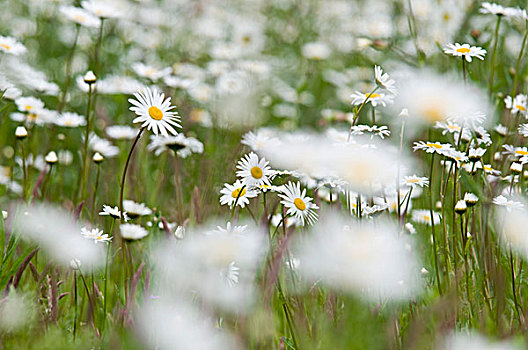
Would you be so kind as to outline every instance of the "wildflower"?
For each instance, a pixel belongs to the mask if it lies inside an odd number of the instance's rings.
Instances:
[[[518,128],[518,132],[524,137],[528,137],[528,124],[520,124]]]
[[[428,153],[437,153],[441,155],[445,155],[453,151],[454,149],[452,145],[450,144],[442,144],[438,142],[430,142],[418,141],[420,142],[415,142],[413,147],[413,151],[419,150],[423,150],[427,152]]]
[[[147,236],[149,233],[146,229],[139,225],[126,223],[120,225],[120,233],[122,238],[130,241],[139,240]]]
[[[392,94],[396,93],[395,81],[391,79],[388,73],[384,73],[381,67],[379,66],[375,66],[375,76],[376,84],[380,87],[387,90],[388,91]]]
[[[485,153],[486,151],[486,149],[479,148],[475,149],[471,147],[468,153],[468,157],[471,162],[476,162],[480,160]]]
[[[142,216],[151,215],[153,211],[149,208],[143,203],[137,203],[131,200],[124,200],[123,203],[123,207],[129,218],[132,219]]]
[[[90,85],[95,83],[97,79],[94,73],[90,70],[84,75],[83,80],[86,84]]]
[[[444,53],[452,55],[458,57],[464,57],[467,62],[472,62],[472,57],[475,57],[483,61],[486,54],[488,52],[480,47],[472,46],[468,44],[464,44],[460,45],[458,42],[454,44],[447,44],[444,48]]]
[[[111,241],[113,239],[108,234],[104,234],[103,231],[96,228],[90,229],[92,230],[85,228],[87,227],[82,227],[81,230],[81,235],[82,235],[86,238],[91,239],[96,243],[100,242],[107,243]]]
[[[104,159],[104,157],[99,153],[97,152],[93,155],[92,160],[95,161],[93,162],[97,164],[101,163]]]
[[[86,122],[85,117],[80,115],[76,113],[67,112],[63,112],[55,121],[55,124],[59,126],[73,128],[86,125]]]
[[[467,205],[465,201],[466,200],[458,200],[456,204],[454,209],[457,214],[462,214],[466,212],[467,210]]]
[[[295,183],[290,182],[284,186],[282,192],[279,196],[282,200],[281,202],[287,209],[287,214],[295,217],[300,220],[302,225],[304,226],[305,222],[312,226],[317,219],[317,213],[313,210],[320,209],[316,204],[312,203],[312,198],[306,196],[306,188],[301,191],[299,182]]]
[[[106,133],[110,138],[118,140],[130,140],[136,137],[138,132],[138,130],[129,126],[125,125],[114,125],[106,128]]]
[[[253,187],[261,185],[271,185],[270,181],[274,174],[274,172],[268,164],[270,163],[264,158],[260,159],[255,153],[251,152],[251,153],[245,155],[238,163],[236,167],[239,169],[236,173],[237,177],[241,178],[243,184],[249,187]]]
[[[37,98],[31,97],[20,97],[16,99],[15,100],[15,104],[16,104],[19,111],[24,112],[32,113],[36,113],[44,108],[44,104],[43,101]]]
[[[121,10],[110,2],[101,0],[90,0],[86,1],[82,1],[81,6],[92,14],[100,18],[106,19],[109,18],[117,18],[123,15]]]
[[[510,169],[512,172],[513,173],[521,173],[523,168],[523,164],[515,162],[513,162],[510,167]]]
[[[104,157],[109,158],[116,157],[119,153],[119,148],[111,143],[110,141],[101,138],[94,133],[89,135],[89,142],[88,146],[92,151],[97,152],[103,155]]]
[[[504,100],[506,107],[506,108],[510,109],[512,114],[520,113],[525,116],[527,116],[528,114],[528,96],[524,94],[518,94],[520,95],[516,95],[513,99],[511,96],[507,96]]]
[[[167,67],[163,69],[158,69],[152,66],[146,65],[142,63],[132,63],[132,68],[139,76],[147,78],[155,82],[160,79],[169,76],[172,72],[172,67]]]
[[[156,136],[159,132],[164,136],[168,136],[167,130],[172,134],[176,136],[178,133],[173,127],[181,128],[179,115],[176,112],[170,111],[176,107],[170,105],[171,98],[169,97],[165,100],[165,95],[156,89],[152,90],[148,88],[134,94],[136,100],[132,99],[127,100],[134,106],[129,109],[139,115],[133,121],[133,123],[143,123],[141,126],[152,130]]]
[[[15,38],[3,36],[0,36],[0,52],[3,52],[17,56],[23,54],[27,51],[26,47],[15,39]]]
[[[319,42],[313,42],[305,44],[302,48],[302,55],[309,59],[318,61],[326,59],[331,55],[331,50],[325,43]]]
[[[274,144],[278,144],[280,141],[272,136],[272,132],[266,129],[260,129],[255,132],[250,131],[245,134],[242,139],[241,143],[246,145],[250,147],[253,151],[257,152],[261,150],[265,145]]]
[[[15,135],[17,139],[23,139],[27,137],[28,135],[28,133],[25,127],[23,126],[18,126],[15,131]]]
[[[430,210],[421,209],[419,210],[413,210],[412,213],[412,220],[419,223],[425,224],[431,226],[432,224],[436,225],[440,223],[441,215],[433,211],[433,219],[431,219]]]
[[[429,186],[429,179],[426,177],[419,177],[415,175],[411,175],[413,176],[404,176],[402,183],[402,185],[410,186],[411,187],[415,188],[418,186],[422,187],[426,186],[425,187]]]
[[[508,135],[508,131],[507,127],[501,124],[499,124],[495,126],[494,129],[498,134],[502,136],[506,136]]]
[[[113,218],[114,219],[121,219],[121,212],[117,206],[113,208],[112,207],[107,205],[103,205],[103,211],[100,212],[99,215],[104,216],[109,216]],[[125,222],[129,220],[129,218],[126,212],[123,213],[124,220]]]
[[[483,4],[482,2],[482,6],[479,11],[479,12],[483,14],[492,14],[500,16],[505,16],[508,12],[507,8],[495,3],[485,2]]]
[[[253,198],[257,196],[258,192],[253,189],[248,189],[240,180],[236,180],[234,184],[229,184],[225,183],[223,189],[219,192],[223,195],[220,198],[220,204],[224,205],[228,204],[232,208],[235,204],[243,208],[244,208],[246,204],[249,204],[249,198]]]
[[[71,6],[61,6],[59,10],[64,17],[76,23],[86,27],[99,28],[101,24],[101,20],[93,15],[89,12],[84,9]]]
[[[175,136],[170,136],[166,137],[161,135],[150,135],[150,142],[147,148],[149,151],[153,151],[156,156],[160,155],[162,152],[170,150],[174,151],[180,158],[185,158],[189,156],[194,153],[203,153],[203,145],[200,141],[195,138],[191,137],[186,137],[184,134],[180,133]]]
[[[365,103],[370,103],[374,107],[380,105],[385,107],[388,103],[392,103],[394,98],[393,95],[389,95],[382,93],[363,93],[355,90],[355,93],[351,95],[353,105],[361,105]]]
[[[524,207],[524,204],[520,202],[512,200],[510,200],[504,196],[503,195],[499,195],[493,199],[492,203],[506,208],[509,211],[513,209],[519,209]]]
[[[51,151],[45,156],[44,160],[47,161],[45,162],[51,165],[52,164],[54,164],[58,162],[58,158],[56,152],[52,151]]]
[[[478,201],[478,197],[475,194],[471,193],[465,193],[464,197],[464,201],[465,201],[467,206],[470,207],[472,207],[476,205]]]

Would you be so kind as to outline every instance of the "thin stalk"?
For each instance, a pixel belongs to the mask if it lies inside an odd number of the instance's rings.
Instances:
[[[515,71],[514,80],[514,84],[512,90],[510,94],[513,98],[516,93],[517,95],[517,89],[519,74],[520,66],[522,59],[524,56],[524,50],[525,50],[528,39],[528,21],[527,19],[526,24],[525,33],[523,39],[521,47],[521,49],[517,58]]]
[[[108,270],[108,266],[109,258],[111,250],[111,245],[109,242],[108,244],[105,262],[104,281],[104,290],[103,311],[103,319],[101,327],[101,329],[103,332],[106,324],[107,312],[106,313],[107,308],[107,304],[108,296],[107,292]],[[113,218],[110,231],[110,236],[112,236],[115,222],[115,218],[114,220]]]
[[[79,193],[80,198],[84,198],[84,191],[87,174],[89,166],[88,161],[88,155],[89,151],[88,151],[90,128],[90,109],[92,98],[92,85],[94,84],[89,84],[88,95],[88,99],[86,115],[86,123],[85,136],[83,150],[83,160],[82,165],[80,186]]]
[[[23,140],[20,140],[20,145],[22,158],[22,162],[23,182],[23,194],[24,200],[27,200],[28,177],[28,175],[26,161],[26,157]]]
[[[75,341],[77,326],[78,306],[78,301],[77,282],[77,274],[75,269],[74,271],[74,314],[73,333],[73,337],[74,341]]]
[[[64,86],[62,92],[58,109],[56,110],[60,113],[63,109],[65,105],[67,93],[69,88],[72,73],[71,70],[72,61],[75,50],[78,40],[80,28],[80,24],[76,24],[76,28],[75,32],[74,41],[69,51],[66,61],[65,70],[66,68],[66,78]]]
[[[361,111],[366,104],[374,93],[376,92],[379,87],[380,86],[376,86],[366,97],[355,114],[353,121],[351,125],[347,139],[347,142],[349,142],[353,130],[353,126],[354,126],[358,118]]]
[[[489,89],[489,94],[491,98],[493,87],[495,68],[495,64],[497,47],[499,39],[499,29],[502,17],[501,15],[498,15],[494,33],[494,43],[493,50],[490,62],[491,67],[490,68]]]
[[[96,178],[95,182],[93,195],[92,200],[92,210],[91,217],[93,221],[95,217],[96,197],[99,183],[100,173],[100,163],[97,163]],[[112,222],[112,226],[113,228],[113,224]]]
[[[439,271],[439,267],[437,253],[437,245],[435,231],[435,225],[433,211],[433,184],[434,162],[434,152],[431,159],[430,176],[429,193],[430,205],[431,227],[433,240],[434,258],[435,269],[438,289],[440,295],[443,295],[440,279]]]

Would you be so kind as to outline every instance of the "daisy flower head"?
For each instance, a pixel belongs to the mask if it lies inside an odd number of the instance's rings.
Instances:
[[[138,76],[149,79],[155,82],[162,78],[169,76],[172,72],[172,68],[168,67],[161,69],[156,68],[152,66],[146,65],[140,62],[132,64],[132,68]]]
[[[495,197],[492,202],[493,204],[506,208],[509,212],[513,209],[520,209],[524,207],[524,204],[518,201],[516,201],[509,199],[502,195],[498,195],[500,196]]]
[[[25,46],[12,37],[0,36],[0,52],[5,52],[3,53],[11,54],[17,56],[25,53],[27,50]]]
[[[86,238],[91,239],[96,243],[107,243],[111,242],[112,238],[108,234],[104,234],[102,230],[95,228],[91,229],[85,228],[87,227],[82,227],[81,230],[81,235],[82,235]]]
[[[431,226],[432,224],[436,225],[440,223],[441,215],[433,211],[433,220],[431,219],[431,215],[430,210],[424,209],[420,209],[418,210],[413,210],[412,213],[412,220],[419,223],[424,224]]]
[[[152,89],[147,87],[141,91],[135,93],[134,95],[136,99],[130,99],[128,100],[133,106],[129,109],[138,115],[133,121],[133,123],[142,123],[141,127],[146,127],[157,135],[160,133],[164,136],[169,136],[168,132],[175,136],[179,134],[173,127],[181,128],[180,117],[175,111],[170,111],[176,107],[170,104],[171,98],[169,97],[165,99],[165,95],[157,90],[156,88]]]
[[[92,14],[100,18],[106,19],[109,18],[118,18],[123,14],[119,8],[112,4],[113,3],[108,1],[94,0],[87,1],[82,1],[81,6]]]
[[[473,162],[475,162],[481,159],[484,154],[486,153],[486,149],[480,148],[475,149],[470,147],[468,155],[468,159]]]
[[[103,210],[98,214],[101,216],[109,216],[115,219],[120,219],[121,217],[121,212],[117,206],[116,205],[113,209],[112,207],[107,205],[103,205]],[[126,212],[124,212],[123,215],[125,222],[129,220],[129,218]]]
[[[486,2],[482,3],[482,6],[479,11],[479,12],[483,14],[493,14],[499,16],[503,16],[507,14],[508,12],[508,8],[507,8],[495,3]]]
[[[384,107],[393,102],[393,95],[389,94],[371,92],[367,93],[363,93],[355,90],[355,93],[351,95],[352,101],[352,105],[360,105],[364,104],[369,103],[374,107],[380,105]]]
[[[137,203],[131,200],[123,200],[123,205],[125,212],[132,219],[142,216],[151,215],[153,211],[149,208],[143,203]]]
[[[117,140],[131,140],[137,136],[138,130],[129,126],[125,125],[114,125],[106,128],[106,134],[111,138]]]
[[[306,195],[306,189],[301,190],[299,182],[295,183],[289,182],[288,184],[284,185],[282,193],[278,195],[282,200],[281,202],[287,209],[287,214],[299,219],[303,227],[307,223],[312,226],[316,221],[318,216],[315,210],[320,208],[315,204],[311,202],[314,200]]]
[[[329,46],[322,42],[311,42],[306,44],[302,48],[302,55],[307,58],[313,60],[317,61],[324,60],[330,57],[332,52]]]
[[[258,195],[258,191],[252,189],[248,189],[240,180],[236,180],[234,184],[229,184],[225,183],[223,189],[219,192],[223,195],[220,198],[220,205],[229,205],[231,209],[234,205],[238,205],[242,208],[244,208],[246,204],[249,204],[249,198],[253,198]]]
[[[504,100],[507,109],[510,109],[512,114],[520,113],[525,116],[528,116],[528,96],[524,94],[518,94],[520,95],[516,95],[513,99],[511,96],[507,96]]]
[[[44,109],[44,102],[41,100],[37,98],[33,97],[20,97],[16,99],[15,100],[15,104],[16,104],[19,111],[23,112],[32,113],[36,113],[41,110]]]
[[[415,142],[413,147],[413,151],[419,150],[423,150],[427,152],[428,153],[437,153],[441,155],[445,155],[454,150],[453,146],[452,145],[447,143],[443,144],[439,142],[431,142],[417,141],[419,142]]]
[[[391,79],[388,73],[384,73],[381,67],[376,65],[375,66],[374,68],[375,72],[375,76],[376,84],[380,87],[387,90],[388,91],[393,94],[397,93],[396,92],[395,81]]]
[[[429,185],[429,179],[426,177],[418,177],[417,175],[413,175],[411,176],[404,176],[402,183],[402,185],[410,186],[411,187],[415,188],[419,186],[420,187],[428,187]]]
[[[472,58],[475,57],[483,61],[486,54],[488,52],[480,47],[472,46],[468,44],[461,44],[457,43],[453,44],[448,43],[444,48],[444,53],[449,54],[456,57],[461,57],[465,58],[467,62],[472,62]]]
[[[191,137],[187,137],[182,133],[180,133],[176,136],[170,136],[166,137],[161,135],[150,135],[150,142],[147,149],[152,152],[157,156],[166,151],[172,150],[178,156],[181,158],[185,158],[195,153],[203,153],[203,145],[200,141],[195,138]]]
[[[250,187],[256,187],[262,185],[271,185],[271,181],[270,181],[274,174],[274,172],[268,164],[270,163],[264,158],[259,159],[258,155],[252,152],[245,155],[237,164],[236,168],[239,169],[236,173],[236,176],[242,178],[242,183]]]
[[[73,6],[61,6],[59,10],[62,15],[67,19],[85,27],[99,28],[101,24],[101,20],[97,17],[93,15],[88,11],[84,9]]]
[[[86,125],[86,122],[85,117],[73,112],[64,112],[55,120],[55,124],[59,126],[73,128]]]
[[[139,240],[147,236],[149,233],[146,229],[139,225],[126,223],[120,225],[120,233],[122,238],[129,241]]]

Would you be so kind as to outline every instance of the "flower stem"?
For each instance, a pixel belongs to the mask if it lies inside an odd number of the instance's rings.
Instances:
[[[89,84],[88,95],[88,101],[86,115],[86,126],[84,143],[83,150],[83,160],[82,165],[80,187],[78,196],[83,199],[84,193],[86,179],[89,166],[88,161],[88,149],[90,130],[90,107],[92,99],[92,84]]]
[[[121,223],[124,223],[123,202],[123,198],[126,176],[131,157],[136,146],[142,134],[146,127],[142,127],[134,140],[134,141],[129,152],[125,165],[122,176],[120,191],[119,204],[119,209],[121,212]]]
[[[95,182],[93,195],[92,200],[92,212],[91,217],[93,221],[95,217],[96,197],[99,183],[100,173],[100,163],[97,163],[96,180]],[[112,226],[113,228],[113,224],[112,222]]]
[[[66,102],[66,98],[71,78],[72,73],[71,71],[72,61],[75,50],[78,40],[80,28],[80,24],[76,24],[76,27],[74,41],[67,56],[65,68],[66,68],[66,78],[64,86],[62,92],[58,109],[57,110],[59,113],[62,112]]]
[[[524,50],[525,50],[528,39],[528,21],[527,19],[526,24],[525,33],[523,39],[521,47],[521,49],[517,58],[515,71],[514,80],[514,84],[512,90],[510,94],[513,98],[516,93],[517,93],[517,89],[519,73],[521,61],[524,56]]]
[[[435,231],[435,225],[433,211],[433,185],[434,157],[434,153],[431,160],[430,175],[429,193],[430,203],[431,227],[433,240],[434,258],[435,269],[438,289],[440,295],[443,294],[440,280],[439,269],[438,259],[437,252],[437,245]]]
[[[497,20],[494,33],[494,43],[493,50],[490,62],[491,67],[490,68],[489,89],[489,95],[491,96],[492,94],[494,78],[496,54],[499,37],[499,29],[502,17],[501,15],[497,16]]]

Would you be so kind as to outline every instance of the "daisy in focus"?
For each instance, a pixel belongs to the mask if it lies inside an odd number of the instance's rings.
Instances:
[[[290,182],[283,186],[282,193],[278,195],[282,199],[281,203],[287,208],[287,214],[292,216],[299,220],[303,226],[307,223],[312,226],[317,220],[318,214],[314,211],[320,208],[315,204],[311,202],[314,200],[306,195],[306,189],[301,190],[299,182],[295,183]]]
[[[384,73],[381,67],[376,65],[375,68],[375,76],[376,84],[380,87],[387,90],[388,91],[393,94],[397,93],[396,92],[395,81],[391,79],[388,73]]]
[[[518,94],[520,95],[516,95],[513,99],[511,96],[507,96],[504,100],[507,109],[510,109],[512,114],[513,114],[519,113],[525,116],[528,116],[528,96],[524,94]]]
[[[468,44],[462,44],[456,43],[454,44],[447,44],[444,48],[444,53],[449,54],[456,57],[463,57],[468,62],[472,62],[472,58],[475,57],[483,61],[486,54],[488,52],[480,47],[472,46]]]
[[[373,92],[369,93],[364,93],[357,91],[351,95],[353,105],[360,105],[364,104],[369,103],[374,107],[380,105],[384,107],[388,104],[393,102],[393,95],[387,95],[383,93],[377,93]]]
[[[231,209],[234,205],[237,205],[244,209],[246,204],[249,204],[249,198],[253,198],[258,195],[258,191],[252,189],[248,189],[240,180],[236,180],[234,184],[229,184],[225,183],[223,189],[219,192],[223,195],[220,198],[220,204],[224,205],[228,204]]]
[[[128,100],[133,106],[129,109],[138,115],[133,121],[133,123],[142,123],[141,127],[147,127],[148,130],[152,130],[156,136],[159,132],[164,136],[169,136],[168,132],[175,136],[179,134],[173,127],[181,128],[180,117],[175,111],[170,111],[176,107],[170,105],[171,99],[170,97],[165,99],[165,95],[156,89],[147,88],[134,94],[136,99],[130,99]]]
[[[121,217],[121,212],[118,208],[117,206],[113,208],[112,207],[107,205],[103,205],[103,210],[98,214],[101,216],[109,216],[113,218],[114,219],[120,219]],[[129,218],[126,212],[123,213],[124,220],[125,222],[129,220]]]
[[[236,172],[237,177],[242,178],[242,183],[250,187],[255,187],[263,185],[271,185],[270,181],[274,174],[274,172],[268,164],[270,163],[264,158],[260,159],[255,153],[251,152],[251,153],[245,155],[245,157],[240,160],[236,167],[240,170]]]

